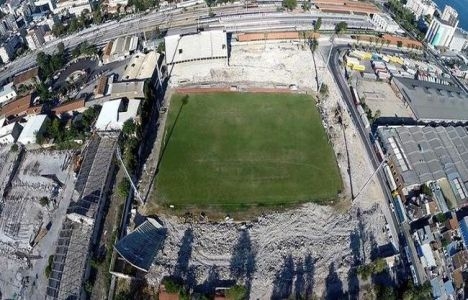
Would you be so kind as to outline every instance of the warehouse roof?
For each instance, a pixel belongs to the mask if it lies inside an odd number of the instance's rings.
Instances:
[[[422,184],[427,182],[446,178],[450,181],[452,189],[456,186],[460,188],[453,190],[459,204],[468,201],[468,133],[466,128],[461,126],[439,127],[402,126],[400,127],[379,127],[378,132],[386,152],[397,168],[403,180],[404,186],[409,186]]]
[[[468,95],[466,94],[457,87],[448,85],[444,85],[427,81],[423,81],[407,78],[397,77],[393,79],[411,108],[414,114],[418,120],[433,121],[468,121]]]
[[[112,87],[110,91],[111,95],[113,99],[118,98],[143,98],[145,97],[144,90],[144,81],[127,81],[123,82],[116,82],[112,83]]]
[[[156,51],[152,51],[146,54],[142,53],[135,54],[127,64],[124,72],[122,76],[122,80],[127,80],[144,79],[151,78],[157,65],[158,60],[160,55]]]

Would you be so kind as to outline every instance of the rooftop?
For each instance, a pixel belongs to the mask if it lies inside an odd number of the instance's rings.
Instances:
[[[102,108],[95,125],[95,128],[100,131],[118,130],[122,129],[124,122],[137,116],[140,103],[140,100],[128,100],[127,104],[123,100],[119,99],[117,100],[108,101],[103,104]]]
[[[18,115],[23,114],[25,114],[28,109],[30,108],[32,100],[32,94],[29,94],[21,98],[15,100],[3,106],[0,110],[0,116],[4,116],[6,117]]]
[[[129,263],[133,266],[143,271],[148,271],[159,249],[164,243],[166,232],[156,220],[149,218],[134,230],[134,231],[123,238],[115,245],[115,250]]]
[[[35,115],[30,118],[24,126],[23,130],[18,138],[18,142],[25,144],[31,143],[35,143],[36,139],[36,135],[37,133],[42,127],[44,123],[47,118],[47,115]]]
[[[445,85],[435,83],[427,81],[423,81],[407,78],[399,77],[395,77],[394,81],[402,93],[412,110],[418,120],[433,121],[468,121],[468,95],[455,86]]]
[[[132,98],[136,98],[141,99],[145,97],[144,90],[144,81],[127,81],[123,82],[116,82],[112,83],[112,87],[110,91],[112,99],[120,98],[124,98],[125,97],[130,99]]]
[[[73,100],[64,102],[62,103],[58,106],[52,109],[52,113],[53,112],[57,115],[63,114],[64,113],[76,111],[81,109],[85,107],[85,100],[83,99],[76,99],[78,100]]]
[[[157,65],[160,54],[154,51],[152,51],[146,54],[142,53],[135,54],[127,64],[124,72],[122,76],[122,80],[127,80],[144,79],[151,78]]]
[[[378,131],[384,148],[389,157],[395,164],[403,181],[403,186],[419,185],[431,181],[447,178],[456,197],[459,206],[468,200],[467,192],[468,188],[468,133],[466,128],[461,126],[437,127],[402,126],[400,127],[379,127]]]
[[[31,69],[30,69],[18,74],[14,77],[13,85],[17,86],[27,81],[31,80],[35,78],[38,78],[38,67],[36,67]]]
[[[228,54],[227,51],[227,46],[226,33],[220,30],[213,31],[203,31],[195,34],[181,35],[173,35],[165,37],[166,57],[166,63],[170,64],[190,61],[194,60],[209,59],[226,58]]]

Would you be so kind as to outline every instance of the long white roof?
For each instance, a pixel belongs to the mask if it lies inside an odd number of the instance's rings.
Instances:
[[[136,99],[129,100],[128,106],[126,111],[118,112],[122,102],[121,98],[116,100],[108,101],[103,104],[101,111],[96,122],[95,127],[98,131],[104,131],[121,130],[124,122],[137,116],[140,103],[140,100],[134,100]]]

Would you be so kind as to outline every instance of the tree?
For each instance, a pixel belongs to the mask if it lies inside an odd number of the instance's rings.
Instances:
[[[320,30],[322,22],[322,18],[320,16],[316,21],[314,25],[314,32],[318,32]]]
[[[248,299],[247,290],[244,286],[238,285],[236,285],[228,289],[227,294],[226,292],[227,299],[234,300],[239,300]]]
[[[323,97],[324,96],[328,95],[329,91],[329,90],[328,86],[324,83],[323,82],[320,88],[320,93]]]
[[[50,202],[49,198],[47,197],[41,197],[39,201],[40,205],[44,207],[44,206],[48,206]]]
[[[305,11],[309,11],[311,8],[311,2],[309,1],[303,1],[303,4],[302,2],[301,8]]]
[[[19,148],[17,144],[15,143],[16,144],[12,144],[12,147],[11,145],[10,151],[15,152],[17,152]]]
[[[122,127],[122,133],[125,135],[123,136],[127,136],[127,137],[134,134],[136,130],[136,125],[133,119],[128,119],[130,120],[125,121]]]
[[[397,42],[397,47],[400,48],[403,46],[403,42],[400,40],[398,41]]]
[[[313,39],[309,41],[309,45],[312,52],[313,53],[315,52],[318,46],[318,40],[314,37]]]
[[[335,27],[335,31],[338,35],[339,34],[346,32],[346,31],[348,27],[347,23],[343,21],[342,21],[338,23],[337,23]]]
[[[126,199],[127,198],[129,194],[130,186],[131,186],[129,181],[125,176],[119,183],[117,187],[117,195],[122,198]]]
[[[283,0],[282,2],[282,6],[287,9],[291,11],[297,7],[297,0]]]
[[[161,41],[158,46],[157,48],[157,52],[161,54],[163,54],[165,51],[165,45],[164,41]]]

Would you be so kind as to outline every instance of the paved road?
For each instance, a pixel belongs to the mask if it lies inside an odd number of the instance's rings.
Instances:
[[[340,51],[344,51],[350,48],[347,46],[340,45],[335,47],[332,51],[332,58],[330,62],[330,68],[335,80],[338,84],[342,95],[345,100],[354,123],[355,123],[375,170],[380,163],[374,150],[370,138],[370,133],[364,126],[354,103],[347,83],[341,71],[338,59]],[[384,214],[390,227],[394,241],[395,248],[400,250],[403,254],[399,238],[403,236],[406,240],[406,244],[410,245],[411,260],[416,269],[416,275],[419,282],[420,283],[425,281],[425,274],[419,261],[413,241],[409,232],[409,226],[399,226],[395,215],[392,213],[389,205],[393,200],[390,189],[386,183],[384,172],[378,172],[377,177],[386,197],[387,205],[382,208]],[[401,52],[401,50],[390,49],[386,49],[385,52],[396,53]]]

